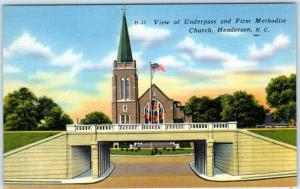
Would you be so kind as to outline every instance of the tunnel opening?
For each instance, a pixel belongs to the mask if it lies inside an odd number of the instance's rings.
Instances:
[[[71,178],[81,177],[86,176],[88,176],[92,173],[90,173],[91,167],[91,147],[86,145],[84,146],[71,146],[70,151],[71,156],[70,159],[71,160],[70,165],[70,169]]]

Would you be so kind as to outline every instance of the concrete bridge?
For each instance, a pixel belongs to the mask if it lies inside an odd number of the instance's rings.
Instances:
[[[70,179],[75,178],[91,169],[91,176],[95,179],[105,176],[111,167],[109,142],[116,142],[173,141],[190,141],[194,143],[194,160],[191,164],[196,172],[205,176],[208,178],[213,177],[215,168],[233,176],[251,177],[251,175],[261,175],[265,177],[296,175],[296,147],[283,143],[249,132],[245,130],[237,129],[237,122],[220,122],[216,123],[176,123],[154,124],[116,124],[94,125],[67,125],[67,131],[39,142],[32,144],[26,146],[4,154],[4,176],[5,180],[23,179]]]
[[[109,163],[105,160],[109,154],[106,147],[100,147],[103,146],[108,146],[108,142],[125,142],[132,141],[136,142],[151,141],[195,141],[195,160],[197,168],[209,176],[213,176],[213,142],[228,143],[235,143],[230,134],[230,133],[236,129],[236,122],[222,122],[218,123],[176,123],[154,124],[127,124],[95,125],[67,125],[67,132],[69,135],[69,143],[71,146],[82,145],[82,146],[91,144],[92,170],[92,175],[95,179],[104,171],[100,170],[98,164],[106,170]],[[101,158],[101,154],[104,154],[104,158]],[[96,155],[100,153],[100,157]]]

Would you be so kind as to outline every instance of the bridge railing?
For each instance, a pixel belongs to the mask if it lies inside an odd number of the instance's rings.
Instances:
[[[113,132],[136,131],[186,131],[193,130],[197,131],[197,130],[201,131],[210,130],[232,130],[237,128],[237,122],[212,122],[208,123],[174,123],[152,124],[99,124],[95,125],[95,124],[90,125],[74,124],[67,125],[67,132],[101,132],[99,133],[106,132]]]

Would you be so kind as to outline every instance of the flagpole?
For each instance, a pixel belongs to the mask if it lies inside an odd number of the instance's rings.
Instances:
[[[152,70],[152,66],[150,61],[150,94],[149,109],[149,123],[152,123],[152,80],[153,76],[152,73],[153,75]]]

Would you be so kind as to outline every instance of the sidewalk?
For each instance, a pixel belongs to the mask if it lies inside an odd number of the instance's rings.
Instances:
[[[115,167],[113,163],[111,163],[109,169],[100,177],[96,179],[92,178],[91,173],[91,169],[87,171],[81,175],[75,178],[71,179],[9,179],[5,181],[4,182],[4,183],[9,184],[9,183],[14,184],[84,184],[95,183],[101,181],[105,179],[111,174]]]
[[[112,172],[114,168],[114,164],[112,163],[110,163],[110,166],[108,170],[100,177],[95,179],[96,178],[92,178],[91,173],[91,169],[86,172],[83,174],[75,178],[71,179],[62,180],[61,183],[64,184],[76,184],[89,183],[93,183],[101,181],[107,178]]]
[[[252,175],[234,176],[226,173],[219,169],[215,167],[214,170],[214,176],[212,177],[207,176],[199,171],[196,167],[195,168],[194,162],[193,160],[189,165],[190,165],[191,169],[200,177],[207,180],[212,181],[242,181],[251,180],[266,179],[277,178],[288,177],[297,176],[297,172],[295,171],[282,172],[276,173],[260,174]]]

